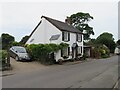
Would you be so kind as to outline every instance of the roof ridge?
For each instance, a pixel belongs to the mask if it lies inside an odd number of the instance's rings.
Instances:
[[[41,18],[45,18],[47,20],[60,30],[62,31],[66,31],[75,33],[79,33],[83,34],[81,31],[71,25],[69,25],[66,23],[52,18],[44,16],[41,16]]]
[[[43,17],[49,19],[55,20],[60,22],[63,23],[67,24],[68,23],[55,19],[45,16],[41,16],[42,19]]]

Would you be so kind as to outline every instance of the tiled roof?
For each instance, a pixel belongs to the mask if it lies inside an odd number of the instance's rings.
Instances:
[[[47,20],[60,30],[62,31],[66,31],[76,33],[81,33],[81,34],[83,33],[79,30],[75,28],[71,25],[68,25],[67,23],[57,20],[44,16],[43,16],[40,18],[45,18]]]

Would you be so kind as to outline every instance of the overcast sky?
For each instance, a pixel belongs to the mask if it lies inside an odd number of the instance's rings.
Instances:
[[[66,17],[76,13],[79,12],[89,13],[90,15],[94,17],[94,19],[88,23],[94,28],[95,35],[90,37],[95,38],[101,34],[101,33],[106,32],[112,33],[114,36],[115,40],[118,40],[118,4],[117,2],[113,0],[104,2],[87,2],[87,0],[85,0],[85,2],[80,1],[72,2],[66,1],[65,3],[64,1],[60,2],[21,2],[4,2],[0,4],[0,30],[1,30],[0,34],[3,33],[8,33],[14,36],[16,40],[16,41],[20,41],[23,36],[28,35],[29,35],[36,26],[41,19],[41,17],[42,15],[56,19],[62,21],[64,21]]]

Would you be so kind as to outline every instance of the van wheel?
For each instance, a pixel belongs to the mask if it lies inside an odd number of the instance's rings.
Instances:
[[[61,59],[59,59],[58,62],[61,66],[63,64],[63,60]]]
[[[19,59],[18,55],[17,57],[16,55],[15,60],[18,61]]]

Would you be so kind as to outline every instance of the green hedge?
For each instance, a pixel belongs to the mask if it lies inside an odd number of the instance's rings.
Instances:
[[[93,54],[92,52],[93,56],[93,57],[98,58],[108,58],[110,55],[110,50],[104,45],[98,45],[94,46],[94,49],[92,50]]]
[[[8,55],[7,51],[3,50],[0,50],[0,65],[3,66],[6,64],[7,55]]]
[[[54,62],[54,60],[50,60],[49,55],[49,53],[55,52],[63,48],[68,46],[68,44],[64,43],[60,43],[62,44],[57,45],[59,44],[36,44],[26,45],[27,50],[29,54],[30,55],[32,60],[35,60],[41,62],[43,64],[53,64]]]

